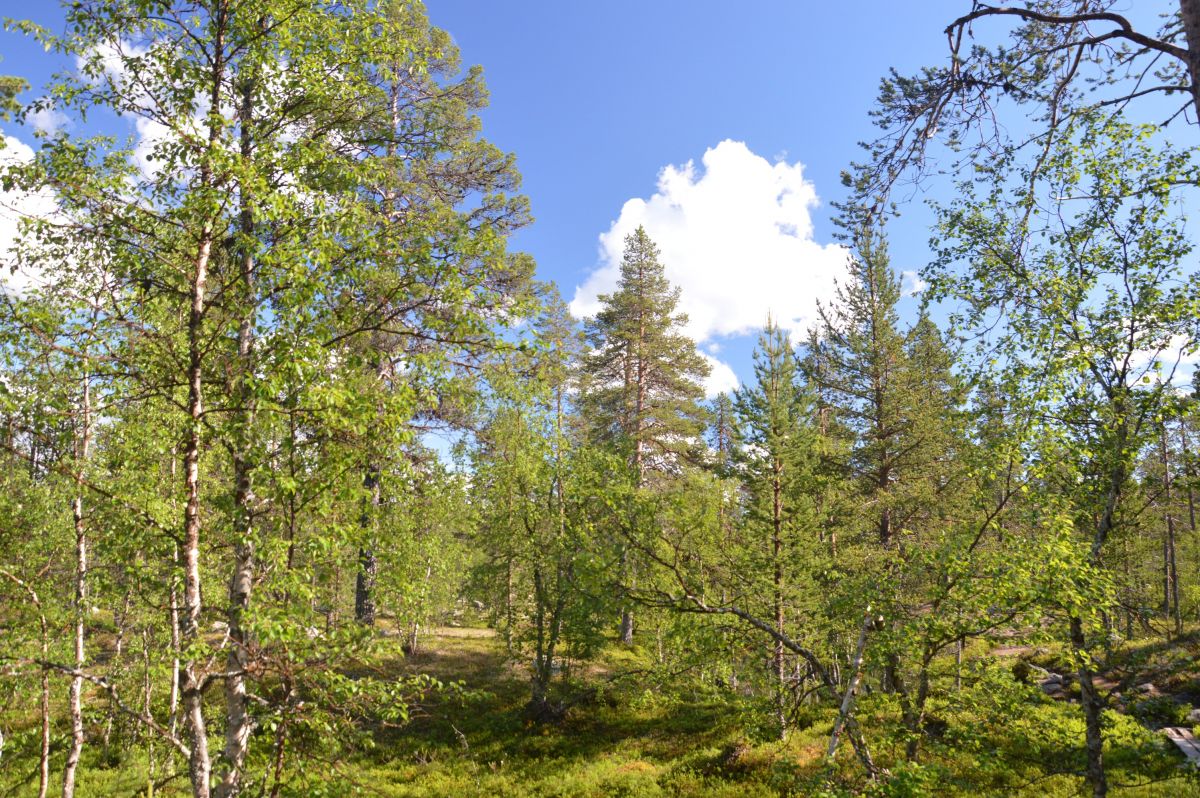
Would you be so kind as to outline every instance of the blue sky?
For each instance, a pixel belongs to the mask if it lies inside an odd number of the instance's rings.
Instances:
[[[691,331],[715,365],[711,388],[726,388],[749,377],[754,330],[770,313],[799,337],[817,299],[828,298],[844,259],[834,245],[830,202],[841,197],[839,174],[860,152],[856,143],[874,135],[867,114],[889,66],[908,73],[946,58],[945,25],[969,6],[968,0],[925,0],[905,3],[883,0],[746,0],[738,5],[712,0],[569,2],[557,0],[427,0],[431,20],[454,35],[466,64],[482,64],[493,101],[484,115],[484,136],[516,155],[537,222],[517,235],[512,245],[535,256],[543,279],[553,279],[581,313],[595,306],[595,293],[610,289],[623,234],[641,223],[662,246],[669,276],[683,287],[683,305],[692,315]],[[917,195],[890,232],[893,268],[911,273],[925,264],[928,215]],[[0,72],[26,76],[36,89],[54,70],[68,66],[16,34],[0,33]],[[61,29],[61,15],[51,0],[0,0],[0,16],[29,16],[54,30]],[[3,131],[33,145],[32,131],[8,124]],[[918,300],[906,296],[900,309],[910,317]]]
[[[652,199],[662,170],[694,162],[694,176],[681,189],[662,196],[658,205],[670,206],[704,177],[704,154],[725,141],[743,143],[748,156],[726,148],[727,171],[797,165],[821,204],[798,215],[810,219],[812,247],[777,246],[760,225],[744,231],[736,223],[711,235],[748,234],[743,249],[776,257],[775,263],[703,262],[663,253],[671,276],[683,284],[685,306],[693,294],[692,318],[699,307],[736,322],[805,309],[813,295],[827,293],[832,253],[817,249],[832,242],[831,201],[841,196],[840,173],[859,153],[857,142],[873,134],[867,115],[880,80],[891,65],[908,72],[945,56],[944,26],[965,7],[959,0],[808,2],[629,2],[430,0],[430,18],[453,35],[466,61],[483,65],[493,101],[483,119],[487,137],[516,154],[537,221],[513,242],[536,257],[541,275],[557,282],[567,300],[620,250],[620,233],[639,220],[662,245],[665,232],[648,221],[670,225],[676,251],[706,232],[705,215],[770,201],[773,188],[796,188],[795,176],[710,187],[694,213],[630,215],[602,253],[600,243],[631,199]],[[743,380],[749,377],[754,334],[711,333],[702,346]],[[916,269],[924,262],[926,232],[917,225],[893,233],[893,264],[899,271]]]

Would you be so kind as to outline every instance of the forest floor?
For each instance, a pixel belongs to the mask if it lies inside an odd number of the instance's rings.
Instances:
[[[1011,678],[1017,657],[985,657],[978,668],[975,689],[964,689],[961,698],[933,706],[921,765],[903,765],[897,709],[888,696],[865,697],[859,717],[876,747],[875,756],[896,774],[887,786],[865,784],[847,746],[833,768],[823,758],[834,716],[831,709],[812,709],[784,742],[767,738],[765,720],[753,704],[710,689],[661,689],[646,681],[652,664],[647,653],[614,648],[572,686],[575,695],[588,695],[559,724],[534,724],[522,712],[530,692],[527,671],[506,655],[502,641],[487,630],[440,628],[427,638],[422,653],[392,662],[398,674],[423,673],[470,686],[470,693],[429,703],[407,728],[387,734],[371,757],[355,762],[343,777],[366,788],[363,794],[431,798],[446,796],[534,796],[552,798],[683,796],[952,795],[1079,795],[1083,764],[1082,717],[1068,690],[1056,700],[1044,694],[1033,679],[1023,688]],[[1121,712],[1109,712],[1109,766],[1114,796],[1200,796],[1200,779],[1183,765],[1183,757],[1154,729],[1185,722],[1190,700],[1200,705],[1199,633],[1170,644],[1155,640],[1115,650],[1106,677],[1133,695]],[[1052,651],[1021,652],[1035,664],[1066,669]],[[1007,689],[995,689],[988,679],[1007,680]]]
[[[867,784],[848,746],[832,767],[823,758],[835,712],[827,708],[802,708],[797,727],[784,742],[772,738],[761,705],[688,675],[665,681],[656,678],[652,652],[611,646],[591,666],[571,677],[567,692],[575,702],[561,723],[533,723],[523,711],[530,693],[527,667],[507,654],[503,641],[487,628],[441,627],[426,636],[419,654],[404,656],[399,637],[385,636],[382,672],[400,678],[422,673],[462,688],[439,691],[415,709],[407,726],[376,731],[372,750],[336,762],[293,759],[284,795],[407,798],[511,797],[574,798],[693,796],[752,798],[771,796],[1073,796],[1081,794],[1083,721],[1070,682],[1056,698],[1037,686],[1038,667],[1061,673],[1069,669],[1052,648],[1005,651],[992,646],[967,651],[962,689],[931,705],[919,765],[903,763],[904,739],[894,698],[876,693],[861,698],[858,716],[871,741],[875,759],[894,774],[885,784]],[[1157,728],[1191,724],[1186,717],[1193,704],[1200,704],[1200,631],[1176,641],[1146,640],[1114,649],[1103,672],[1117,710],[1107,713],[1107,762],[1113,796],[1200,796],[1200,778]],[[97,744],[87,746],[82,764],[80,796],[144,795],[141,761],[105,759]],[[0,765],[0,796],[35,794],[35,784],[24,776],[37,768],[11,746]],[[156,795],[185,795],[185,786],[179,778],[156,791]],[[953,661],[951,657],[934,677],[952,685]]]

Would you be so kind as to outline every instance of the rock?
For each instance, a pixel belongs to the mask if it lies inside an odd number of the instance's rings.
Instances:
[[[1047,671],[1042,671],[1046,675],[1038,683],[1041,689],[1048,694],[1051,694],[1063,690],[1065,686],[1065,680],[1063,676],[1059,674]]]
[[[727,773],[740,773],[748,770],[748,756],[753,751],[746,741],[739,740],[724,747],[719,754],[717,760],[720,768]]]
[[[1186,719],[1188,723],[1195,725],[1200,723],[1200,709],[1192,709],[1188,714]]]

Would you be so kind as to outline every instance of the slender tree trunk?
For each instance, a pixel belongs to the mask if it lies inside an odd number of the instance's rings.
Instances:
[[[200,462],[204,408],[203,399],[203,333],[209,260],[212,243],[212,228],[207,225],[203,231],[192,282],[192,305],[189,323],[188,409],[190,423],[184,451],[184,484],[186,500],[184,510],[183,570],[184,584],[183,611],[180,618],[180,641],[182,650],[188,652],[182,663],[180,674],[180,690],[184,713],[188,722],[192,739],[189,772],[194,798],[209,798],[211,766],[202,700],[202,663],[191,653],[200,641],[200,621],[202,609],[202,580],[200,562],[200,544],[202,531]]]
[[[287,740],[289,715],[285,712],[284,716],[280,718],[275,731],[273,749],[272,772],[272,782],[269,794],[269,798],[279,798],[283,780],[283,772]],[[293,684],[288,676],[283,681],[285,706],[289,706],[293,695]]]
[[[1103,758],[1102,702],[1095,687],[1090,654],[1081,618],[1073,617],[1070,621],[1070,638],[1080,662],[1078,673],[1081,691],[1081,702],[1085,716],[1085,744],[1087,755],[1086,777],[1095,798],[1105,798],[1107,794],[1107,782]],[[1123,406],[1119,405],[1115,408],[1117,416],[1124,419],[1116,431],[1112,450],[1119,459],[1110,473],[1105,503],[1095,530],[1089,554],[1089,563],[1098,564],[1103,547],[1113,529],[1118,505],[1127,476],[1125,458],[1129,432]]]
[[[506,557],[505,564],[505,594],[503,634],[507,653],[511,656],[514,652],[514,640],[513,631],[515,627],[515,596],[514,573],[514,558],[511,554]]]
[[[1192,468],[1187,431],[1187,426],[1185,422],[1180,422],[1180,437],[1181,449],[1184,465],[1184,472],[1189,514],[1189,529],[1194,534],[1197,530]]]
[[[1164,540],[1165,605],[1173,621],[1174,633],[1177,637],[1182,634],[1182,621],[1179,604],[1179,595],[1178,576],[1176,564],[1176,536],[1172,489],[1173,483],[1169,450],[1167,443],[1167,429],[1165,421],[1161,433],[1160,446],[1163,474],[1163,498],[1165,511],[1166,533]]]
[[[231,798],[240,791],[242,771],[254,725],[248,711],[246,670],[249,664],[248,635],[243,625],[243,616],[249,605],[252,591],[255,556],[254,501],[250,452],[256,412],[253,391],[249,385],[254,369],[256,306],[255,251],[252,242],[256,234],[253,198],[244,181],[241,187],[239,230],[242,240],[240,280],[243,313],[238,332],[238,374],[233,392],[237,399],[238,427],[232,460],[234,485],[234,564],[229,583],[227,617],[230,641],[226,659],[227,675],[225,679],[226,721],[225,742],[220,764],[223,773],[214,793],[217,798]],[[246,169],[254,157],[252,131],[254,82],[248,78],[243,82],[240,110],[240,153]]]
[[[962,686],[962,664],[964,644],[963,638],[961,637],[956,640],[955,647],[955,688],[956,692],[961,692]]]
[[[380,499],[379,468],[378,463],[370,463],[364,478],[364,487],[367,492],[360,524],[366,536],[366,541],[359,551],[359,568],[356,576],[355,595],[355,617],[358,622],[367,626],[373,626],[376,618],[375,587],[378,570],[378,563],[375,548],[373,525],[379,506]]]
[[[74,666],[77,673],[82,670],[85,662],[85,620],[88,607],[88,589],[89,545],[83,501],[83,470],[89,455],[92,430],[92,414],[90,388],[90,375],[84,373],[76,439],[76,491],[72,503],[72,511],[76,541],[76,568],[74,614]],[[72,734],[63,775],[62,792],[63,798],[72,798],[75,792],[76,773],[84,742],[84,729],[82,709],[82,676],[74,675],[71,681],[69,693],[69,710]]]
[[[1197,120],[1200,120],[1200,0],[1180,0],[1180,11],[1187,43],[1187,63],[1191,84],[1191,92]]]
[[[38,798],[46,798],[48,792],[51,748],[50,686],[49,671],[44,665],[41,670],[40,715],[41,724],[40,729],[39,787]],[[46,631],[43,627],[43,634],[41,644],[41,651],[44,661],[48,656],[48,641]]]
[[[143,701],[142,712],[145,717],[153,717],[152,710],[151,647],[151,627],[148,625],[143,627],[142,633],[143,653]],[[153,798],[154,781],[156,770],[155,747],[155,739],[153,734],[147,736],[147,783],[146,794],[147,798]]]
[[[634,619],[632,609],[627,607],[622,610],[619,633],[621,643],[628,646],[633,645],[634,629]]]
[[[1081,655],[1081,664],[1078,671],[1081,693],[1081,700],[1085,714],[1085,743],[1087,754],[1087,779],[1092,788],[1094,798],[1104,798],[1107,794],[1107,783],[1103,759],[1102,705],[1095,685],[1081,620],[1073,617],[1070,623],[1070,632],[1073,646]]]
[[[645,459],[644,443],[646,399],[647,395],[645,342],[647,333],[644,311],[639,303],[639,325],[635,352],[632,364],[632,373],[627,366],[627,384],[631,374],[634,381],[634,403],[631,430],[634,444],[633,465],[636,489],[641,489],[644,485]],[[621,644],[632,645],[634,638],[634,617],[632,607],[626,606],[622,608],[619,633]],[[627,550],[622,555],[622,571],[628,571],[628,578],[631,584],[636,585],[636,565],[628,561]]]
[[[930,687],[929,676],[929,666],[936,651],[927,650],[922,659],[918,679],[917,694],[915,698],[907,708],[906,724],[909,734],[909,738],[906,747],[906,759],[911,762],[916,761],[921,741],[925,715],[925,710],[928,699]]]
[[[533,571],[535,608],[534,616],[535,632],[535,650],[534,677],[532,681],[530,706],[534,717],[541,719],[545,716],[547,709],[547,691],[551,674],[551,660],[552,654],[548,652],[546,620],[545,614],[547,598],[541,567],[535,564]]]
[[[114,624],[116,630],[113,655],[111,660],[113,664],[112,671],[116,673],[123,668],[125,643],[128,632],[128,620],[131,608],[132,596],[131,590],[127,587],[122,599],[120,607],[113,610]],[[113,730],[117,715],[117,707],[110,701],[106,711],[104,729],[102,735],[102,747],[105,752],[109,751]],[[121,574],[121,581],[126,581],[128,577],[123,568],[118,570]]]
[[[179,597],[175,574],[171,573],[169,596],[170,605],[169,609],[171,664],[171,677],[168,701],[168,728],[172,738],[176,737],[178,728],[180,697],[181,669],[181,634],[179,606]],[[172,561],[177,568],[179,563],[178,548],[174,547]],[[172,464],[172,476],[174,476],[175,464],[173,459]],[[171,770],[174,766],[172,759]]]
[[[786,714],[786,698],[784,668],[784,649],[782,641],[784,629],[783,582],[783,504],[782,500],[783,480],[783,462],[776,456],[773,460],[772,499],[772,535],[771,542],[772,564],[772,586],[773,618],[776,630],[779,635],[775,640],[772,663],[776,692],[775,707],[780,739],[784,739],[787,733]]]
[[[172,544],[171,565],[168,578],[169,590],[168,595],[169,605],[168,609],[170,634],[171,670],[168,700],[168,729],[172,738],[176,738],[178,729],[180,696],[179,692],[181,675],[180,600],[178,585],[178,574],[180,567],[179,544]],[[169,476],[169,483],[172,487],[169,492],[169,501],[173,516],[178,510],[174,486],[178,477],[178,456],[177,447],[173,445],[170,451]],[[174,774],[174,756],[169,754],[168,763],[169,771]]]
[[[857,691],[861,680],[862,666],[868,634],[873,621],[870,607],[868,607],[864,615],[851,667],[852,673],[841,703],[838,717],[833,727],[826,757],[831,760],[834,758],[842,732],[852,715]]]
[[[376,553],[375,529],[381,502],[381,467],[379,461],[371,460],[367,464],[362,484],[367,494],[360,519],[360,526],[363,536],[363,542],[359,550],[359,563],[355,585],[355,619],[365,626],[373,626],[376,618],[375,589],[378,570],[378,562]],[[381,352],[373,368],[377,379],[382,386],[387,374],[387,365]]]
[[[190,307],[187,326],[188,356],[186,372],[188,425],[184,448],[184,491],[185,495],[182,556],[184,586],[180,630],[181,651],[185,652],[180,671],[180,695],[191,738],[189,766],[189,777],[194,798],[209,798],[211,791],[211,758],[203,709],[204,663],[194,655],[201,642],[201,620],[203,601],[200,545],[202,536],[200,459],[202,454],[204,415],[204,360],[207,348],[205,333],[210,258],[214,239],[215,220],[209,216],[200,225],[190,285]],[[222,91],[226,73],[225,40],[229,10],[223,0],[212,11],[213,40],[208,99],[214,112],[222,106]],[[222,125],[214,120],[209,122],[207,151],[202,158],[197,186],[200,191],[212,191],[215,187],[212,159],[215,155]]]

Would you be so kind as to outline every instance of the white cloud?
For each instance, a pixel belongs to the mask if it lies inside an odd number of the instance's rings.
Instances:
[[[803,178],[802,163],[772,162],[752,152],[744,143],[726,140],[705,152],[700,168],[690,161],[680,167],[668,165],[659,173],[657,191],[648,199],[632,198],[624,204],[619,217],[600,238],[601,265],[577,289],[570,308],[577,317],[591,316],[599,309],[598,294],[612,291],[617,283],[625,236],[642,224],[660,249],[668,278],[682,289],[680,309],[690,317],[686,332],[701,344],[712,336],[742,334],[760,327],[769,314],[795,337],[801,336],[814,318],[817,301],[832,301],[835,281],[846,276],[846,250],[835,244],[821,245],[814,240],[811,212],[819,203],[813,184]]]
[[[43,282],[42,275],[26,266],[14,271],[13,266],[15,262],[11,249],[18,242],[20,219],[29,217],[38,218],[53,217],[57,212],[57,203],[53,193],[48,188],[35,192],[13,191],[0,191],[0,289],[20,294]],[[0,150],[0,171],[10,166],[31,162],[34,156],[33,149],[14,137],[3,135],[4,148]]]
[[[191,136],[202,135],[210,104],[209,98],[203,94],[196,97],[190,108],[165,108],[139,85],[132,83],[129,78],[130,61],[143,60],[142,70],[154,70],[159,68],[150,58],[159,44],[139,45],[120,39],[114,42],[100,44],[76,56],[76,68],[97,82],[108,81],[116,89],[122,92],[127,103],[122,116],[133,122],[136,138],[131,160],[145,178],[156,179],[163,167],[153,156],[157,148],[178,138],[180,131]],[[232,120],[235,110],[227,104],[221,110],[226,119]],[[176,117],[167,123],[164,113]]]
[[[1200,351],[1195,340],[1185,334],[1176,334],[1161,348],[1149,348],[1135,351],[1130,361],[1134,374],[1140,377],[1145,376],[1156,382],[1168,377],[1173,385],[1187,384],[1200,361]]]
[[[122,39],[107,43],[102,43],[76,55],[75,62],[76,69],[97,78],[104,75],[122,87],[127,70],[125,62],[126,58],[141,58],[149,52],[149,47],[136,45]]]
[[[705,397],[711,399],[724,392],[731,392],[737,389],[739,385],[738,379],[730,366],[714,357],[701,351],[701,354],[711,367],[711,372],[704,382]]]
[[[31,125],[37,132],[48,135],[56,133],[68,124],[68,117],[60,111],[53,108],[48,107],[39,109],[27,114],[25,118],[26,123]]]
[[[914,296],[924,291],[928,286],[928,282],[922,279],[917,271],[913,270],[906,270],[901,272],[901,292],[903,296],[909,297]]]
[[[154,159],[154,153],[156,148],[172,139],[174,135],[168,126],[148,117],[139,116],[132,119],[138,136],[131,158],[143,176],[149,179],[157,177],[161,167]]]

